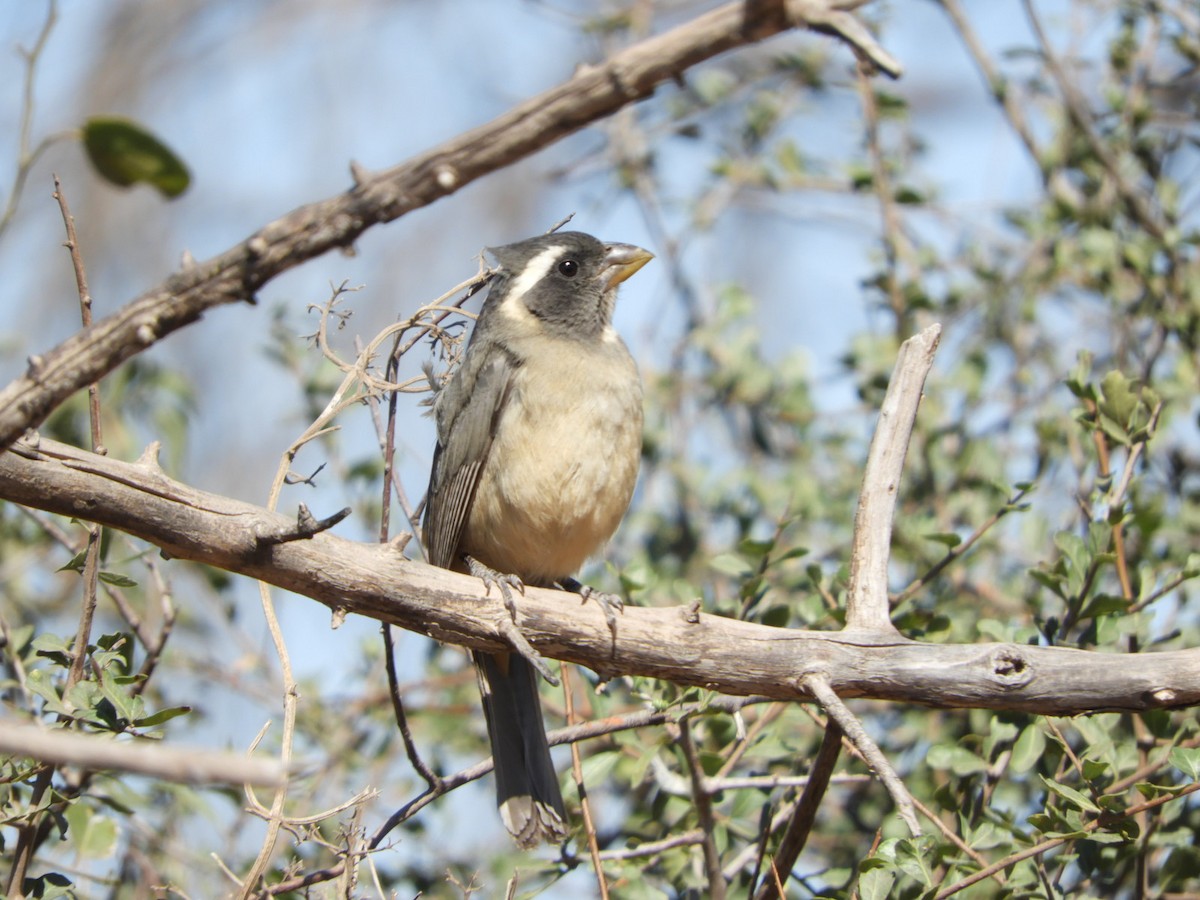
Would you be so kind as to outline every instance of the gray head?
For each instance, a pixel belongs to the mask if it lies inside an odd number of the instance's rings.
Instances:
[[[581,232],[563,232],[543,235],[513,244],[487,249],[499,264],[499,274],[492,286],[482,316],[494,315],[493,309],[519,303],[522,308],[510,311],[519,314],[526,310],[552,335],[587,340],[600,338],[610,325],[618,285],[653,258],[649,252],[634,245],[604,242]]]

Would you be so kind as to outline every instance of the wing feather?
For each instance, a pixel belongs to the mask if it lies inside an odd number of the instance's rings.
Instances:
[[[427,558],[432,565],[450,569],[458,560],[459,547],[481,473],[490,451],[497,424],[510,390],[515,362],[509,354],[494,344],[486,347],[472,347],[463,365],[438,396],[435,407],[438,426],[438,443],[435,451],[422,531]]]

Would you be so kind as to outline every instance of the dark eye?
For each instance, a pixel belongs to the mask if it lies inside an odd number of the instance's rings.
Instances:
[[[579,265],[574,259],[566,259],[559,263],[558,270],[562,275],[568,278],[572,278],[576,276],[579,270]]]

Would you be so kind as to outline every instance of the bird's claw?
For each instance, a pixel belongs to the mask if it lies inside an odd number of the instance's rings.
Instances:
[[[515,624],[517,617],[516,603],[512,593],[513,588],[523,596],[525,592],[525,584],[518,575],[501,573],[476,559],[470,556],[465,557],[470,574],[482,581],[485,588],[485,596],[489,596],[491,587],[495,585],[499,590],[502,600]]]
[[[495,585],[499,590],[504,604],[509,613],[511,621],[499,623],[500,634],[513,650],[529,662],[537,672],[551,684],[557,687],[560,683],[551,670],[546,662],[524,635],[517,624],[517,611],[513,588],[524,596],[525,586],[520,576],[499,572],[467,554],[464,559],[467,564],[469,573],[482,581],[485,588],[485,596],[489,596],[491,587]]]
[[[617,594],[599,591],[572,578],[568,578],[557,584],[564,590],[580,594],[582,603],[586,603],[590,600],[595,602],[600,606],[611,634],[615,642],[617,634],[617,613],[623,613],[624,607],[623,599]]]

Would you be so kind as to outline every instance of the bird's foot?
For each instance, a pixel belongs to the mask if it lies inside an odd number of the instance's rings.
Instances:
[[[494,584],[498,588],[505,606],[515,624],[516,621],[516,604],[512,592],[513,588],[524,596],[525,590],[524,582],[518,576],[499,572],[467,554],[464,558],[471,575],[478,578],[483,582],[485,589],[485,596],[490,595],[491,588]]]
[[[551,684],[557,687],[560,683],[543,658],[524,635],[517,624],[516,603],[512,593],[513,589],[524,595],[525,585],[517,575],[501,573],[469,555],[465,555],[464,559],[467,564],[469,573],[482,581],[485,587],[485,596],[490,594],[491,586],[495,585],[501,594],[505,607],[509,613],[509,619],[501,620],[499,627],[501,637],[543,677]]]
[[[614,641],[617,635],[617,613],[623,613],[624,605],[622,598],[616,594],[599,591],[572,578],[568,578],[557,582],[557,586],[564,590],[580,595],[583,603],[591,600],[597,603],[603,612]]]

